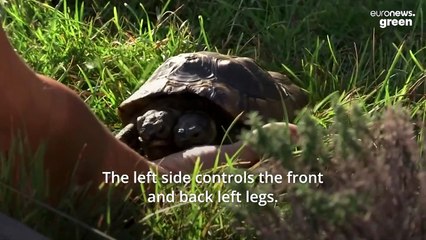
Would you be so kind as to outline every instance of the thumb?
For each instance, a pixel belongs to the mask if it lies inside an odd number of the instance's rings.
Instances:
[[[290,134],[291,142],[294,144],[298,144],[299,140],[299,134],[297,125],[291,123],[281,122],[271,122],[273,123],[269,123],[262,126],[262,128],[272,132],[278,129],[288,127],[289,132]],[[257,134],[257,130],[255,130],[254,129],[253,134]]]

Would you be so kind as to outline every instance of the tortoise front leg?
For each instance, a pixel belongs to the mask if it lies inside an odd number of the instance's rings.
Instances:
[[[134,123],[129,123],[117,134],[115,136],[116,138],[124,143],[130,147],[134,150],[138,152],[140,151],[140,148],[141,144],[139,140],[139,135],[137,131],[136,127]]]

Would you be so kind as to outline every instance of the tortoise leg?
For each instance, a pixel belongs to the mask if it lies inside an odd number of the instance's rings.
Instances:
[[[134,123],[130,123],[124,127],[115,137],[133,149],[137,151],[139,151],[140,145],[139,139],[138,138],[139,136]]]

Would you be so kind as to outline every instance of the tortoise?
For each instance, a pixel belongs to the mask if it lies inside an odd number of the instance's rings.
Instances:
[[[125,127],[115,136],[150,160],[158,159],[172,153],[200,145],[219,145],[224,138],[224,134],[231,124],[234,131],[229,131],[230,141],[235,141],[238,134],[245,125],[248,113],[255,111],[266,121],[275,120],[284,120],[293,121],[296,111],[304,107],[308,101],[307,94],[293,83],[284,75],[277,72],[265,71],[250,58],[224,55],[216,52],[196,52],[192,53],[183,53],[166,60],[139,89],[121,103],[118,109],[118,114]]]

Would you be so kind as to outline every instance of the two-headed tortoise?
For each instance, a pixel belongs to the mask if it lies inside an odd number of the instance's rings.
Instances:
[[[305,106],[308,100],[304,91],[292,83],[286,76],[276,72],[268,72],[259,67],[252,59],[244,57],[234,57],[211,52],[197,52],[193,53],[184,53],[170,58],[164,62],[142,86],[119,106],[119,116],[125,126],[116,137],[151,160],[157,159],[172,153],[194,146],[201,145],[220,144],[225,132],[236,117],[240,116],[233,128],[239,130],[243,125],[248,113],[255,111],[265,120],[293,120],[296,111]],[[232,139],[236,135],[230,134]]]

